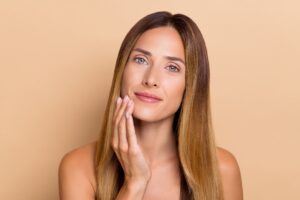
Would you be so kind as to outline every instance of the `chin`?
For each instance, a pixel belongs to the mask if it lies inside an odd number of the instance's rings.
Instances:
[[[172,116],[172,114],[170,115],[164,115],[167,113],[161,114],[163,113],[158,113],[154,112],[154,109],[144,109],[144,108],[140,110],[139,109],[135,109],[133,113],[133,117],[138,120],[151,123],[160,121],[168,118]]]
[[[136,119],[147,122],[152,122],[157,121],[159,120],[157,116],[152,112],[148,110],[149,111],[143,110],[144,111],[140,111],[136,109],[135,109],[133,113],[133,117]]]

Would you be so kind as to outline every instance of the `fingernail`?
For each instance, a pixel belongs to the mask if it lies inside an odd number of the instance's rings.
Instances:
[[[122,100],[119,96],[117,99],[117,104],[120,104]]]
[[[127,103],[129,99],[127,95],[124,97],[124,102],[126,102]]]
[[[129,100],[128,105],[130,108],[133,103],[133,101],[131,100]]]

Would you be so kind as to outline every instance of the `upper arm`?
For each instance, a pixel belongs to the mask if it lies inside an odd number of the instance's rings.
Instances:
[[[224,199],[227,200],[242,200],[243,196],[242,183],[240,170],[236,159],[235,158],[230,152],[222,148],[218,148],[218,156],[222,181],[224,195]]]
[[[89,179],[86,165],[84,155],[80,150],[73,150],[65,155],[62,159],[60,163],[58,172],[59,178],[59,192],[60,200],[95,200],[95,192]]]

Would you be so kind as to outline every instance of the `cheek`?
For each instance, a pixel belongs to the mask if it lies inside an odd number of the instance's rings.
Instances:
[[[168,91],[170,91],[169,94],[169,96],[177,102],[181,102],[183,95],[185,87],[185,82],[181,80],[182,81],[174,82],[174,84],[169,84],[169,86],[170,86]]]
[[[130,80],[128,75],[128,71],[127,67],[125,67],[122,78],[121,87],[121,97],[123,98],[127,92],[126,93],[129,83]]]
[[[168,113],[174,113],[178,110],[180,106],[182,101],[185,88],[185,84],[184,81],[180,80],[180,81],[169,82],[168,84],[168,88],[166,88],[168,99],[168,100],[165,105],[165,110],[168,110]]]
[[[126,66],[123,74],[121,86],[121,96],[124,97],[124,96],[129,94],[130,92],[139,82],[140,75],[138,73],[134,72],[130,66]]]

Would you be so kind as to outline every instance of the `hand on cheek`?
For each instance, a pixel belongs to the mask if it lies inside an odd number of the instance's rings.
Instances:
[[[125,181],[132,183],[142,182],[147,183],[151,177],[151,173],[150,168],[145,158],[139,145],[138,146],[134,125],[132,114],[134,109],[134,102],[127,97],[129,96],[125,96],[124,99],[118,98],[113,120],[113,129],[112,146],[123,169],[125,174]]]

